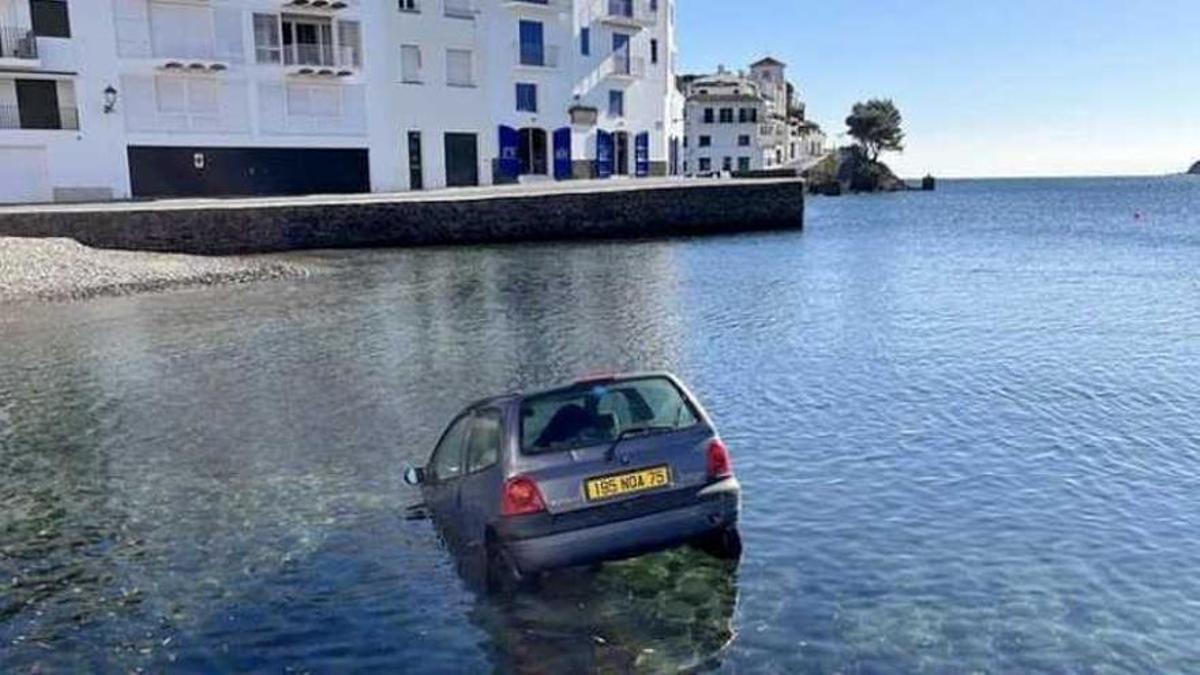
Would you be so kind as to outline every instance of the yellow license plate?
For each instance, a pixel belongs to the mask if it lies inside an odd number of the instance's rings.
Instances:
[[[586,494],[589,501],[603,500],[634,493],[652,490],[670,485],[671,480],[669,466],[660,466],[632,472],[588,479],[585,483]]]

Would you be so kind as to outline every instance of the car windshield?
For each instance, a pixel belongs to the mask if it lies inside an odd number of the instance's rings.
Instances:
[[[663,377],[644,378],[581,384],[573,387],[527,398],[521,403],[522,449],[527,455],[615,442],[622,434],[676,430],[696,425],[699,419],[691,404],[675,384]]]

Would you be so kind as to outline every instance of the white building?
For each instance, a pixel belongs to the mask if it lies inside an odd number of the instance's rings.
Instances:
[[[721,67],[716,74],[684,77],[683,86],[685,96],[685,154],[683,172],[688,175],[709,175],[726,172],[747,172],[786,169],[801,165],[814,156],[823,153],[824,137],[818,138],[819,128],[804,120],[804,105],[795,99],[794,88],[786,79],[786,64],[769,57],[751,64],[749,72],[730,72]]]
[[[669,98],[673,94],[676,62],[674,0],[400,0],[404,9],[390,17],[389,32],[396,40],[393,90],[388,100],[403,141],[380,154],[379,170],[385,178],[378,187],[388,190],[555,179],[672,174],[672,141],[677,149],[679,136],[670,134]]]
[[[616,175],[654,175],[672,172],[672,122],[669,108],[675,73],[674,0],[54,0],[0,0],[0,202],[204,195],[388,191],[509,181]]]

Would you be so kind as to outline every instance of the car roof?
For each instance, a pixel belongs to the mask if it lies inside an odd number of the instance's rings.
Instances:
[[[464,412],[486,407],[503,407],[520,401],[524,399],[569,390],[586,384],[599,384],[650,378],[665,378],[679,385],[679,380],[671,373],[664,371],[639,371],[620,373],[601,373],[586,375],[575,380],[528,392],[514,391],[477,400],[464,407]]]
[[[664,378],[678,384],[678,378],[666,371],[642,371],[640,372],[610,373],[599,373],[584,376],[573,381],[560,384],[555,386],[524,393],[517,393],[512,396],[522,399],[573,389],[583,385],[608,383],[642,379],[659,378]]]

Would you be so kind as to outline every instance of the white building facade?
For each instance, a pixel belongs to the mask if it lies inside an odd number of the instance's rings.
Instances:
[[[675,0],[401,0],[401,8],[390,19],[389,32],[397,41],[392,69],[393,89],[388,101],[403,142],[384,150],[379,167],[385,190],[600,177],[678,174],[680,136],[671,134],[669,102],[675,86]]]
[[[662,175],[679,171],[679,133],[670,115],[676,60],[673,0],[72,0],[0,0],[0,202],[64,201],[179,196],[384,191],[590,177]]]
[[[796,99],[793,87],[786,78],[786,65],[772,58],[765,58],[751,65],[748,72],[730,72],[721,67],[716,74],[683,78],[685,154],[682,173],[693,176],[785,170],[801,167],[824,152],[824,138],[818,127],[804,119],[804,105]]]

